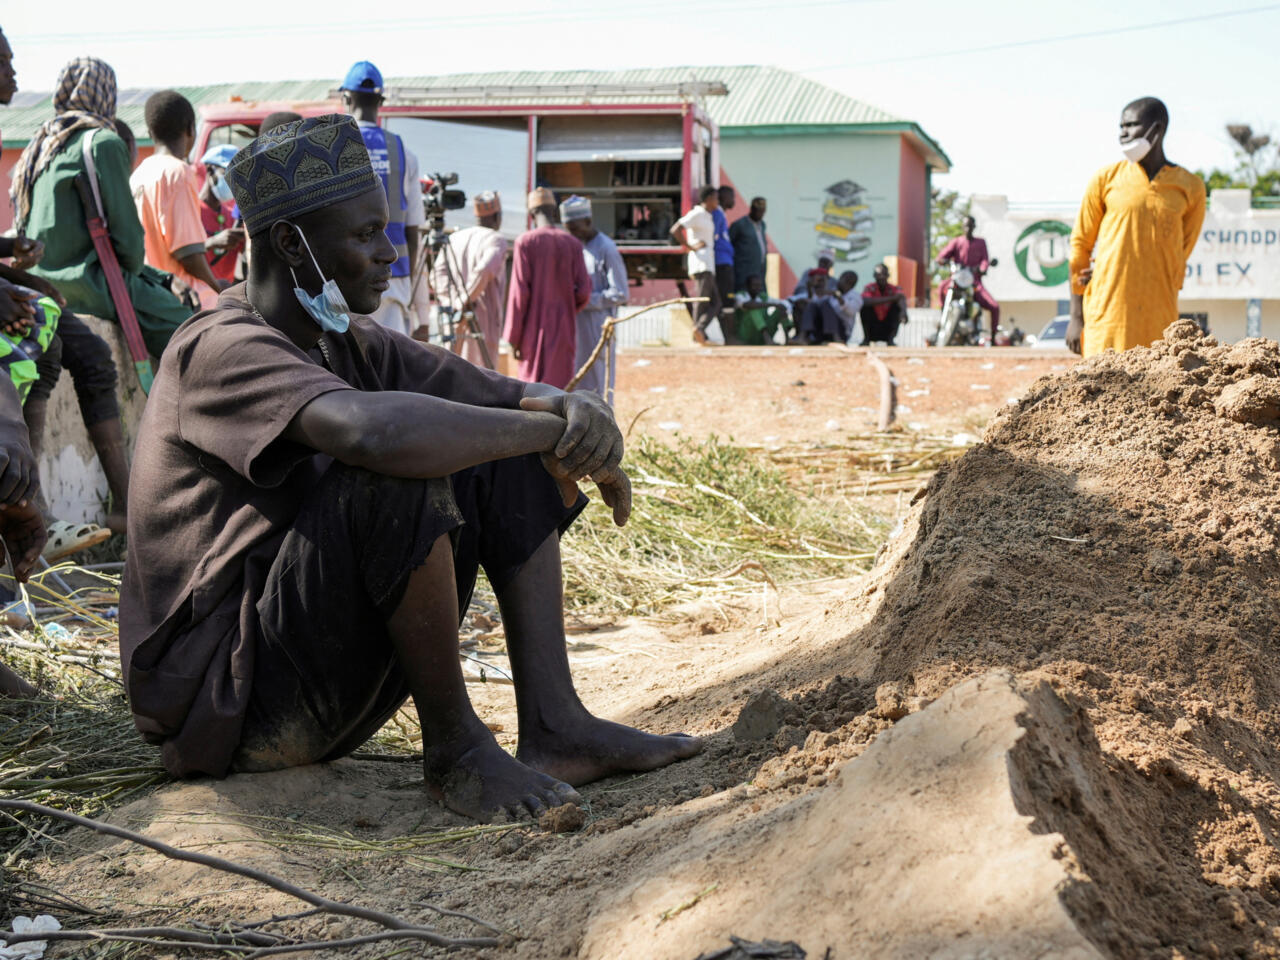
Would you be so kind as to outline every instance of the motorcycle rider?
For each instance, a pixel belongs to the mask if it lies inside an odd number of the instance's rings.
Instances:
[[[962,222],[964,233],[948,242],[936,259],[939,265],[953,262],[970,269],[974,276],[973,294],[976,303],[989,312],[991,320],[991,338],[990,343],[994,344],[998,329],[999,315],[999,304],[984,287],[981,279],[991,266],[985,240],[974,235],[976,223],[972,216],[966,216]],[[940,285],[939,292],[944,301],[952,282],[949,276]]]

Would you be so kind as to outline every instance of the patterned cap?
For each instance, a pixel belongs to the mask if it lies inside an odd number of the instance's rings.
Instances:
[[[537,187],[529,193],[527,199],[527,210],[531,213],[546,205],[555,206],[556,202],[555,195],[551,190],[544,187]]]
[[[227,178],[250,236],[280,220],[298,216],[347,200],[376,188],[382,189],[356,122],[351,116],[331,114],[286,123],[260,136],[238,152],[227,169]]]
[[[592,215],[592,207],[590,199],[577,195],[572,195],[559,205],[561,220],[566,223],[580,219],[590,219]]]
[[[478,217],[494,215],[501,212],[501,200],[498,192],[486,190],[476,194],[473,198],[473,213]]]

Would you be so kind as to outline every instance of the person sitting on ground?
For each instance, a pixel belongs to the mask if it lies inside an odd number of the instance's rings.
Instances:
[[[129,549],[120,603],[120,657],[136,724],[175,776],[260,771],[335,759],[357,749],[412,695],[423,733],[425,782],[432,795],[466,816],[527,815],[578,798],[572,786],[620,772],[651,770],[699,752],[698,738],[649,734],[592,717],[575,693],[565,647],[559,537],[585,504],[576,482],[591,477],[621,525],[630,514],[630,482],[620,465],[622,436],[601,398],[499,376],[438,347],[393,334],[368,319],[387,284],[397,252],[385,233],[388,201],[356,125],[348,116],[326,115],[280,127],[241,150],[227,172],[253,246],[249,280],[222,293],[216,310],[197,316],[179,331],[162,362],[138,435],[133,495],[149,509],[130,514]],[[500,747],[469,703],[458,655],[458,625],[482,565],[502,610],[516,688],[521,742],[514,758]]]
[[[786,340],[792,325],[787,302],[768,297],[763,279],[758,275],[752,275],[747,279],[745,288],[736,294],[735,323],[740,342],[745,345],[761,345],[774,343],[777,332],[781,329]]]
[[[834,251],[828,248],[818,252],[817,266],[806,270],[798,279],[793,296],[812,297],[814,284],[818,282],[826,283],[830,278],[835,259]]]
[[[238,260],[244,249],[244,232],[237,224],[238,214],[226,175],[226,168],[238,150],[232,144],[222,144],[208,149],[200,160],[205,169],[205,178],[199,194],[201,223],[206,234],[205,249],[210,269],[215,278],[228,284],[235,282]]]
[[[853,271],[845,271],[840,277],[833,292],[808,301],[797,328],[797,337],[801,343],[820,344],[833,342],[846,343],[852,339],[856,323],[863,306],[863,297],[855,290],[859,276]]]
[[[863,332],[862,346],[868,346],[875,342],[882,342],[894,347],[898,329],[906,317],[906,299],[900,288],[889,282],[889,270],[883,262],[873,269],[873,282],[865,287],[862,293],[863,304],[860,310]]]
[[[196,120],[194,108],[185,97],[173,90],[162,90],[150,96],[145,103],[146,125],[155,145],[153,154],[142,161],[129,178],[129,183],[144,232],[145,260],[153,267],[174,275],[196,292],[202,309],[209,309],[216,303],[218,292],[231,284],[229,279],[214,276],[205,249],[214,242],[206,232],[202,220],[196,169],[185,160],[196,143]]]

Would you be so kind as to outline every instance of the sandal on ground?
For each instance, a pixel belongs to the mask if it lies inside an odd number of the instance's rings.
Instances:
[[[110,538],[111,530],[93,523],[84,523],[78,524],[67,521],[55,520],[48,525],[48,541],[42,553],[43,560],[52,563],[101,543]]]

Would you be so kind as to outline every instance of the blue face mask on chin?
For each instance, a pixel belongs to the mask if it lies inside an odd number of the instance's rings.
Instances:
[[[345,333],[350,325],[349,308],[344,296],[333,279],[325,279],[302,231],[294,225],[290,224],[297,230],[315,267],[317,274],[323,280],[321,291],[313,297],[309,295],[298,284],[296,273],[290,268],[294,283],[294,293],[302,307],[316,322],[322,330],[338,333]]]
[[[211,188],[213,195],[222,203],[230,202],[233,198],[232,190],[228,182],[223,174],[219,174],[214,176]]]

